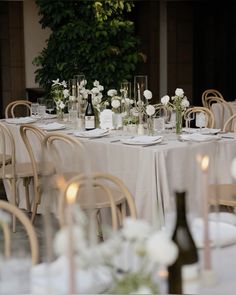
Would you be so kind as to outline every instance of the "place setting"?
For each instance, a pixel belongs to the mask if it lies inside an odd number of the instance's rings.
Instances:
[[[65,124],[63,124],[56,122],[51,122],[53,123],[43,124],[38,124],[37,126],[42,129],[46,131],[53,131],[62,130],[66,128]]]
[[[90,139],[94,139],[104,137],[109,135],[110,133],[111,132],[107,129],[102,129],[96,128],[96,129],[85,131],[87,130],[83,131],[75,131],[73,134],[74,136],[84,138]]]

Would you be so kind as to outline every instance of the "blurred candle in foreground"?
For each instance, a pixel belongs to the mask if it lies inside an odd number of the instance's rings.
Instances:
[[[68,248],[68,254],[69,274],[69,288],[70,294],[75,294],[76,292],[75,270],[74,253],[74,248],[73,241],[74,243],[73,234],[73,212],[72,207],[76,200],[77,193],[79,188],[79,184],[73,183],[67,188],[66,196],[67,204],[67,216],[68,236],[69,243]]]
[[[201,160],[201,169],[203,173],[203,210],[204,230],[204,268],[205,270],[209,270],[211,269],[211,265],[210,246],[209,230],[208,217],[209,210],[208,191],[208,175],[209,161],[209,157],[207,156],[203,156]]]

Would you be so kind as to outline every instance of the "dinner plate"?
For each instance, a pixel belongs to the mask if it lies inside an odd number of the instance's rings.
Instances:
[[[65,125],[63,124],[58,123],[56,122],[52,122],[54,123],[44,124],[38,125],[38,127],[46,131],[52,131],[61,130],[65,129]]]
[[[50,114],[46,113],[43,118],[43,119],[47,119],[45,120],[49,119],[53,119],[57,118],[57,115],[55,114]],[[37,115],[32,115],[31,118],[36,119],[41,119],[41,117]]]
[[[87,131],[78,131],[73,133],[74,136],[84,138],[96,138],[103,137],[109,135],[110,131],[108,130],[100,129],[96,128],[98,129],[95,129]]]
[[[143,146],[148,145],[153,145],[161,142],[163,138],[162,136],[139,136],[135,137],[126,139],[121,139],[121,141],[123,144],[132,145],[139,145]]]
[[[201,142],[213,141],[220,140],[221,138],[221,136],[217,135],[211,135],[213,134],[206,135],[198,133],[192,133],[190,134],[181,134],[180,136],[180,140],[184,141]]]
[[[197,128],[183,128],[183,131],[187,133],[199,133],[205,135],[214,134],[218,134],[221,130],[222,129],[206,128],[201,128],[203,129]]]
[[[18,118],[9,118],[5,119],[5,122],[11,124],[26,124],[33,123],[37,121],[35,118],[29,117],[22,117]]]

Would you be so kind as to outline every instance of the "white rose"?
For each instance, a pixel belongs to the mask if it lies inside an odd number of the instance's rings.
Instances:
[[[161,98],[161,102],[163,105],[167,105],[169,103],[170,97],[167,95],[166,95]]]
[[[69,97],[70,93],[69,95],[69,90],[68,89],[64,89],[63,92],[64,98],[65,98]]]
[[[100,83],[98,82],[100,81],[95,80],[93,83],[94,86],[97,87],[98,87]]]
[[[124,221],[122,230],[121,230],[124,237],[128,240],[141,240],[146,238],[150,235],[151,231],[151,228],[148,222],[144,220],[137,219],[133,219],[128,217]]]
[[[131,114],[136,117],[140,116],[139,115],[139,113],[137,109],[136,108],[132,108],[131,110]]]
[[[175,93],[176,96],[183,97],[184,96],[184,92],[182,88],[176,88]]]
[[[98,94],[99,93],[99,89],[96,87],[95,87],[91,89],[91,92],[94,94]]]
[[[151,236],[148,240],[146,246],[147,253],[152,261],[153,261],[162,265],[169,265],[173,264],[177,257],[178,253],[178,249],[175,243],[169,238],[165,232],[161,231],[159,231]]]
[[[117,96],[117,90],[113,89],[109,89],[111,90],[108,90],[107,95],[111,97],[115,96],[116,94]]]
[[[144,97],[148,100],[150,100],[152,97],[152,92],[149,90],[145,90],[143,93]]]
[[[189,107],[190,104],[188,100],[186,99],[188,98],[184,98],[181,103],[182,108],[186,108]]]
[[[98,87],[99,91],[103,91],[104,89],[105,88],[101,85],[98,85]]]
[[[116,108],[120,107],[120,101],[118,99],[114,99],[113,101],[112,99],[111,105],[112,107],[116,109]]]
[[[60,101],[60,103],[58,105],[60,109],[64,109],[65,107],[65,105],[63,101]]]
[[[84,87],[87,83],[87,80],[82,80],[80,83],[80,87]]]
[[[155,107],[153,105],[150,105],[146,106],[146,112],[148,116],[151,116],[155,114]]]
[[[95,96],[93,99],[93,104],[95,105],[99,105],[97,104],[101,103],[101,98],[99,96]]]

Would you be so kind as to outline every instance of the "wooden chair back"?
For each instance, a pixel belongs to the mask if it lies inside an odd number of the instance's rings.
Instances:
[[[220,93],[221,92],[215,89],[206,89],[202,94],[202,103],[203,107],[208,107],[207,102],[206,103],[207,98],[211,96],[212,97],[217,97],[222,99],[223,101],[224,99],[224,98],[222,94]]]
[[[184,114],[184,118],[187,122],[189,120],[189,116],[193,113],[197,114],[198,113],[203,113],[205,114],[206,122],[206,126],[204,127],[213,128],[214,126],[214,121],[215,123],[214,114],[213,115],[212,111],[205,107],[196,106],[187,109]]]
[[[21,116],[21,114],[26,115],[31,115],[31,102],[27,100],[18,100],[11,102],[6,106],[5,111],[5,118],[8,118],[12,117],[12,118]],[[25,111],[26,109],[26,113]]]

